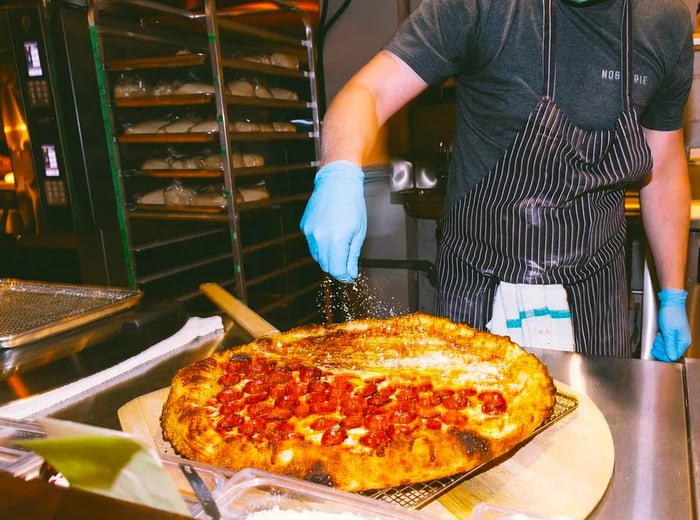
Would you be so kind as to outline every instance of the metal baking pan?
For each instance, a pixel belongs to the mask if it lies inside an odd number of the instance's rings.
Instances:
[[[411,509],[419,509],[464,481],[496,461],[489,461],[467,472],[441,479],[391,488],[361,492],[361,494],[379,500],[396,504]],[[524,443],[531,439],[541,432],[573,411],[578,407],[578,399],[574,396],[557,391],[554,410],[550,417],[545,421],[526,438],[521,442]]]
[[[9,279],[0,279],[0,348],[11,348],[27,344],[98,320],[134,306],[138,303],[142,295],[140,290],[97,286],[79,285]]]

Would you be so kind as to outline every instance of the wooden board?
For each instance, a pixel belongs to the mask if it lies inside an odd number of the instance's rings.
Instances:
[[[604,416],[590,398],[574,391],[561,382],[555,382],[560,391],[575,396],[579,401],[578,408],[542,432],[504,461],[482,473],[475,475],[422,509],[440,519],[468,518],[476,504],[485,502],[522,510],[537,515],[561,515],[573,519],[586,517],[596,506],[606,491],[612,475],[614,460],[614,449],[612,436]],[[152,445],[157,452],[164,455],[175,456],[172,447],[162,439],[159,417],[168,392],[167,387],[131,400],[117,411],[123,431],[136,435]]]
[[[579,404],[576,410],[538,435],[511,456],[496,466],[467,480],[424,508],[441,518],[468,518],[473,508],[480,502],[503,506],[539,516],[553,516],[558,515],[573,519],[585,518],[591,513],[605,493],[611,480],[614,464],[614,446],[611,432],[603,414],[589,397],[573,390],[561,382],[555,382],[559,390],[578,398]],[[443,515],[446,510],[452,513],[452,517]]]

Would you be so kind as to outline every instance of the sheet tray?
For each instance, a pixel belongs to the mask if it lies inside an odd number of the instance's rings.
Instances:
[[[10,348],[20,346],[88,324],[131,307],[138,303],[142,295],[140,290],[109,287],[30,281],[6,278],[0,281],[0,348]]]

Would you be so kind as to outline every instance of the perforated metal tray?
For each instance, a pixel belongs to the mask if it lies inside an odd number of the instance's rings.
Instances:
[[[24,345],[55,334],[61,333],[98,320],[134,306],[141,299],[141,292],[137,290],[97,286],[64,284],[7,279],[0,279],[0,348],[9,348]]]
[[[489,461],[467,472],[441,479],[391,488],[362,492],[363,495],[386,502],[391,502],[410,509],[419,509],[483,469],[496,461]],[[564,393],[557,392],[554,410],[551,416],[525,439],[523,444],[577,408],[579,400],[575,397]]]

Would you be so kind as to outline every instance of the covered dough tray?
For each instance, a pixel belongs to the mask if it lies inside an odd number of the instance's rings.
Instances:
[[[0,348],[9,348],[23,345],[91,323],[136,305],[142,296],[140,290],[97,286],[64,284],[10,279],[0,279]]]

